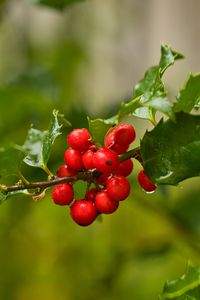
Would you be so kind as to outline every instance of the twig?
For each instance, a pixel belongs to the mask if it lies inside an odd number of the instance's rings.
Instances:
[[[62,183],[66,183],[73,182],[78,180],[82,180],[90,182],[95,182],[100,173],[95,170],[91,170],[93,171],[88,171],[78,172],[75,176],[61,177],[63,178],[56,177],[52,177],[48,180],[47,181],[35,182],[29,182],[24,180],[20,180],[19,184],[8,186],[1,184],[0,185],[0,191],[6,194],[10,192],[18,191],[27,189],[28,190],[39,188],[43,189],[49,187]],[[133,158],[134,158],[141,162],[140,148],[138,147],[136,148],[131,150],[127,152],[120,156],[120,162],[122,162],[128,159]]]

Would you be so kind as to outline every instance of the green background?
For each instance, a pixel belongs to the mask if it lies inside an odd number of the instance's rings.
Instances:
[[[132,186],[130,197],[121,203],[119,210],[112,215],[104,217],[87,228],[83,228],[73,223],[69,216],[68,208],[55,206],[48,194],[44,201],[35,204],[30,198],[16,196],[3,203],[0,209],[0,299],[7,300],[47,299],[51,300],[126,299],[149,300],[157,299],[166,280],[175,278],[183,273],[189,259],[198,264],[200,260],[199,248],[200,224],[199,178],[194,178],[184,181],[177,187],[161,187],[153,194],[145,194],[138,186],[136,178],[141,166],[134,160],[135,169],[130,178]],[[27,1],[4,1],[1,7],[0,38],[0,147],[12,142],[23,144],[30,125],[42,130],[47,129],[53,108],[59,109],[76,128],[87,126],[87,115],[94,117],[107,117],[115,113],[120,102],[131,95],[133,83],[138,81],[159,52],[161,39],[152,39],[157,52],[152,52],[153,47],[149,45],[152,55],[148,60],[148,51],[144,49],[139,34],[145,39],[145,29],[153,14],[143,21],[139,17],[144,12],[146,17],[149,4],[145,3],[140,6],[138,1],[124,1],[90,1],[71,6],[62,13]],[[189,31],[183,43],[177,50],[186,51],[194,58],[182,67],[175,68],[177,75],[170,73],[175,80],[172,86],[168,80],[170,92],[172,96],[183,71],[185,79],[189,68],[195,70],[199,57],[196,52],[188,51],[186,45],[191,37]],[[63,135],[58,138],[54,146],[49,165],[54,172],[63,161],[63,153],[66,148],[65,137],[70,130],[66,129]],[[137,140],[133,146],[137,146],[147,127],[147,122],[134,119],[127,119],[136,127]],[[23,165],[23,172],[32,180],[44,179],[46,174],[36,169],[30,170]],[[76,198],[83,197],[85,186],[81,181],[76,188]],[[13,182],[12,178],[1,178],[1,183]],[[134,42],[130,46],[125,38],[127,34]],[[193,21],[189,14],[188,21],[192,27]],[[130,28],[139,35],[131,35]],[[199,1],[192,1],[196,6]],[[179,9],[174,7],[176,14]],[[172,35],[172,41],[177,39]]]

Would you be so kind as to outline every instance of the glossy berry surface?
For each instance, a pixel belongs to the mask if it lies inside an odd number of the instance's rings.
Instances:
[[[136,138],[136,134],[134,129],[132,125],[128,124],[120,124],[114,129],[115,139],[118,143],[119,145],[124,146],[131,144],[135,139]]]
[[[93,189],[89,189],[86,194],[85,197],[86,199],[91,201],[94,202],[95,200],[96,194],[98,193],[98,189],[96,188],[91,188]]]
[[[94,153],[93,158],[93,164],[97,171],[102,172],[110,172],[110,173],[116,169],[118,167],[119,163],[119,159],[117,155],[117,154],[105,147],[103,147],[98,150],[98,151]]]
[[[144,169],[142,169],[138,174],[138,181],[140,185],[144,190],[148,192],[152,192],[156,190],[157,188],[157,187],[148,177],[145,173]]]
[[[82,161],[84,166],[87,170],[91,170],[94,169],[93,159],[94,151],[95,150],[89,149],[82,155]]]
[[[81,128],[79,129],[75,129],[69,133],[69,134],[67,137],[67,143],[74,149],[78,151],[82,152],[86,150],[90,147],[91,143],[90,141],[91,137],[90,133],[89,132],[86,128]]]
[[[74,196],[74,192],[72,186],[66,183],[62,183],[55,186],[52,191],[52,198],[55,204],[61,205],[61,206],[70,204],[72,201]]]
[[[78,224],[82,226],[87,226],[91,224],[95,220],[97,215],[97,211],[95,206],[93,202],[88,200],[76,200],[73,204],[70,209],[70,213],[73,220]]]
[[[68,165],[61,165],[57,170],[57,176],[62,178],[63,177],[72,176],[76,174],[78,172],[72,169],[70,169]]]
[[[106,182],[106,187],[109,198],[110,196],[113,200],[117,201],[120,201],[125,200],[128,196],[130,192],[130,184],[128,180],[123,176],[118,176],[117,175],[110,177]]]
[[[95,198],[95,204],[98,211],[98,212],[106,214],[110,214],[117,210],[118,206],[119,206],[119,202],[114,200],[108,196],[107,191],[105,190],[100,191],[102,192],[97,193],[96,197]]]
[[[70,216],[78,225],[87,226],[94,222],[94,221],[99,214],[110,214],[116,211],[119,206],[119,201],[125,200],[128,196],[130,192],[130,183],[126,178],[132,171],[134,166],[132,160],[127,158],[132,156],[132,152],[126,153],[130,144],[135,140],[135,131],[132,125],[122,123],[116,126],[110,127],[104,138],[104,142],[105,146],[100,146],[98,139],[96,143],[91,141],[97,139],[94,129],[92,136],[86,128],[75,129],[70,132],[66,138],[69,147],[64,153],[64,164],[57,169],[57,175],[59,178],[74,176],[65,180],[71,182],[57,184],[52,191],[52,198],[55,203],[61,205],[70,205]],[[79,180],[83,180],[87,182],[84,199],[74,200],[74,193],[73,188],[79,187],[73,183]],[[55,183],[64,181],[64,179],[55,178]],[[125,160],[122,162],[119,160]],[[148,187],[143,187],[144,189]]]
[[[69,147],[64,153],[64,158],[65,164],[67,164],[69,168],[70,168],[77,171],[80,170],[82,170],[84,167],[82,161],[82,156],[80,152],[76,150],[72,149],[74,148]]]
[[[105,146],[116,153],[116,154],[120,154],[124,153],[128,150],[129,144],[125,145],[120,145],[115,138],[115,134],[114,129],[112,132],[108,134],[105,138]]]
[[[118,167],[115,171],[114,173],[117,175],[123,176],[126,177],[131,174],[131,173],[133,169],[133,163],[131,159],[127,160],[123,161],[125,162],[120,163]]]
[[[97,183],[101,185],[104,185],[109,177],[111,176],[110,173],[111,172],[103,172],[105,173],[101,173],[96,180]]]

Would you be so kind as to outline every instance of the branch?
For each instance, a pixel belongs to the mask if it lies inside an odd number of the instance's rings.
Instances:
[[[82,180],[90,182],[95,182],[97,177],[101,174],[95,170],[91,170],[93,171],[86,171],[78,172],[76,175],[72,176],[65,177],[59,178],[61,177],[55,177],[47,181],[35,182],[20,181],[18,184],[10,186],[5,186],[7,185],[0,184],[0,191],[1,191],[6,194],[10,192],[18,191],[27,189],[28,190],[39,188],[43,189],[49,187],[62,183],[66,183],[73,182],[78,180]],[[142,161],[140,153],[140,148],[138,147],[136,148],[131,150],[119,156],[120,162],[122,162],[131,158],[136,158],[139,162],[143,162]]]
[[[47,181],[35,182],[26,183],[20,182],[20,184],[10,186],[0,185],[0,190],[1,190],[6,193],[9,192],[17,191],[26,189],[45,188],[56,185],[62,183],[67,183],[75,181],[79,179],[86,180],[91,180],[92,174],[92,172],[87,171],[89,172],[80,172],[75,176],[61,177],[63,178],[57,177]]]
[[[133,149],[132,149],[125,153],[121,155],[120,156],[120,162],[122,162],[131,158],[135,158],[136,159],[141,163],[142,163],[142,160],[140,151],[140,147],[138,147]]]

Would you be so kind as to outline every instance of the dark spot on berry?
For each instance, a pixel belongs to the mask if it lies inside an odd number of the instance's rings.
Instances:
[[[106,160],[105,164],[106,162],[106,165],[112,165],[112,160]]]

